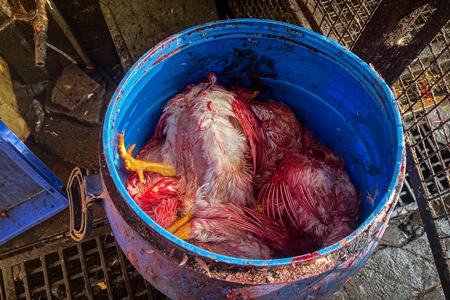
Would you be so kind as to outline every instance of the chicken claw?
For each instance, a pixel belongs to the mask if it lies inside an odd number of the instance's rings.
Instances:
[[[148,171],[160,174],[163,176],[168,176],[172,177],[177,175],[176,170],[171,166],[167,164],[154,162],[150,162],[136,159],[131,155],[135,147],[135,144],[131,145],[127,151],[124,142],[124,132],[119,135],[118,149],[119,148],[120,155],[124,160],[125,165],[128,170],[137,172],[141,183],[145,183],[144,176],[144,171]]]
[[[171,226],[167,229],[168,231],[181,239],[186,240],[189,236],[190,222],[193,218],[193,213],[191,209],[186,215],[181,218],[180,218]]]
[[[177,237],[183,240],[188,240],[190,237],[190,232],[191,224],[189,223],[187,223],[184,225],[178,230],[174,233],[173,234]]]

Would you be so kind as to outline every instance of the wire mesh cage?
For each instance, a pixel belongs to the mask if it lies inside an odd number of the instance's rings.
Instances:
[[[379,4],[379,0],[357,1],[340,0],[338,1],[320,1],[306,0],[303,7],[309,10],[308,21],[311,22],[313,29],[350,49],[352,47],[358,36],[363,30],[374,11]]]
[[[341,44],[350,49],[365,26],[370,17],[380,2],[380,0],[339,0],[335,1],[325,0],[320,1],[314,0],[294,1],[296,0],[267,0],[261,1],[241,0],[229,0],[228,3],[235,17],[247,17],[277,20],[299,25],[313,30]]]
[[[450,140],[450,105],[449,101],[450,59],[449,43],[450,39],[450,22],[447,23],[426,47],[406,69],[395,83],[394,88],[397,94],[397,101],[402,111],[404,127],[414,160],[411,162],[417,171],[422,188],[418,194],[417,201],[428,236],[433,253],[435,262],[444,288],[449,294],[450,276],[450,180],[449,172],[450,162],[449,144]],[[427,5],[422,14],[416,20],[404,37],[406,43],[413,37],[433,14],[434,9]]]
[[[450,121],[449,83],[450,77],[450,27],[448,5],[443,1],[406,1],[368,0],[268,0],[261,1],[236,0],[227,0],[234,17],[249,17],[278,20],[295,24],[311,29],[337,42],[358,54],[364,54],[361,46],[364,34],[370,39],[378,35],[380,39],[371,44],[376,46],[382,45],[379,52],[372,48],[376,57],[368,55],[363,57],[368,63],[384,59],[387,61],[377,64],[388,75],[387,82],[391,85],[401,112],[405,133],[410,155],[408,174],[393,217],[405,215],[419,209],[430,244],[445,295],[450,298],[450,169]],[[384,33],[380,20],[393,20],[396,13],[399,18],[399,22],[388,31]],[[400,51],[412,53],[415,57],[406,58]],[[405,10],[398,12],[390,9],[395,6]],[[391,52],[391,56],[383,55],[383,51]]]
[[[408,142],[414,150],[416,160],[426,192],[426,196],[430,201],[438,199],[444,201],[450,193],[449,186],[449,172],[448,168],[450,159],[448,146],[450,134],[448,120],[450,116],[449,99],[449,87],[447,83],[449,79],[450,61],[449,43],[450,22],[441,31],[404,72],[394,86],[397,96],[397,100],[402,111],[405,131],[409,133]]]
[[[302,18],[302,12],[295,2],[296,1],[284,0],[252,1],[252,0],[232,0],[227,2],[234,16],[241,18],[248,18],[271,19],[304,26],[305,24]]]

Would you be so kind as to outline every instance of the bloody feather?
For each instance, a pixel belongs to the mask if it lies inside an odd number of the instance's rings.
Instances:
[[[260,102],[255,99],[258,93],[237,87],[227,89],[219,85],[214,74],[209,72],[206,82],[187,86],[185,90],[168,101],[152,137],[134,158],[132,154],[134,144],[127,151],[123,133],[119,138],[119,149],[126,166],[131,172],[128,176],[126,186],[130,195],[142,209],[160,225],[178,237],[210,251],[231,256],[258,259],[267,259],[298,255],[314,251],[342,239],[357,227],[359,200],[355,188],[349,179],[342,159],[317,141],[309,130],[301,127],[291,110],[281,102],[269,101]]]

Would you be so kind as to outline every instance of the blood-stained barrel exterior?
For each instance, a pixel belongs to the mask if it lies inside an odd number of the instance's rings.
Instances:
[[[391,212],[397,201],[404,177],[403,142],[401,120],[390,90],[381,78],[366,64],[344,48],[322,36],[296,26],[268,20],[236,19],[210,23],[189,29],[168,38],[149,50],[126,75],[111,100],[104,121],[101,146],[101,166],[103,185],[106,192],[103,203],[116,239],[130,261],[148,281],[172,299],[310,299],[324,298],[333,294],[362,267],[369,258],[385,229]],[[312,253],[296,257],[271,260],[256,260],[235,258],[212,253],[180,240],[160,227],[137,206],[125,190],[125,182],[128,172],[120,159],[117,146],[119,134],[126,131],[125,145],[136,144],[138,148],[143,146],[153,133],[165,102],[184,89],[185,85],[202,81],[208,72],[217,73],[221,85],[236,85],[260,91],[259,97],[283,102],[290,107],[302,124],[312,130],[320,141],[344,158],[350,177],[362,197],[359,226],[353,233],[341,241]]]

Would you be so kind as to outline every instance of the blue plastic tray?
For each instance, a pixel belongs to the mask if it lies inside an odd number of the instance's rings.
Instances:
[[[68,205],[67,197],[62,190],[62,183],[17,137],[0,119],[0,245],[28,229],[38,224],[66,208]]]

